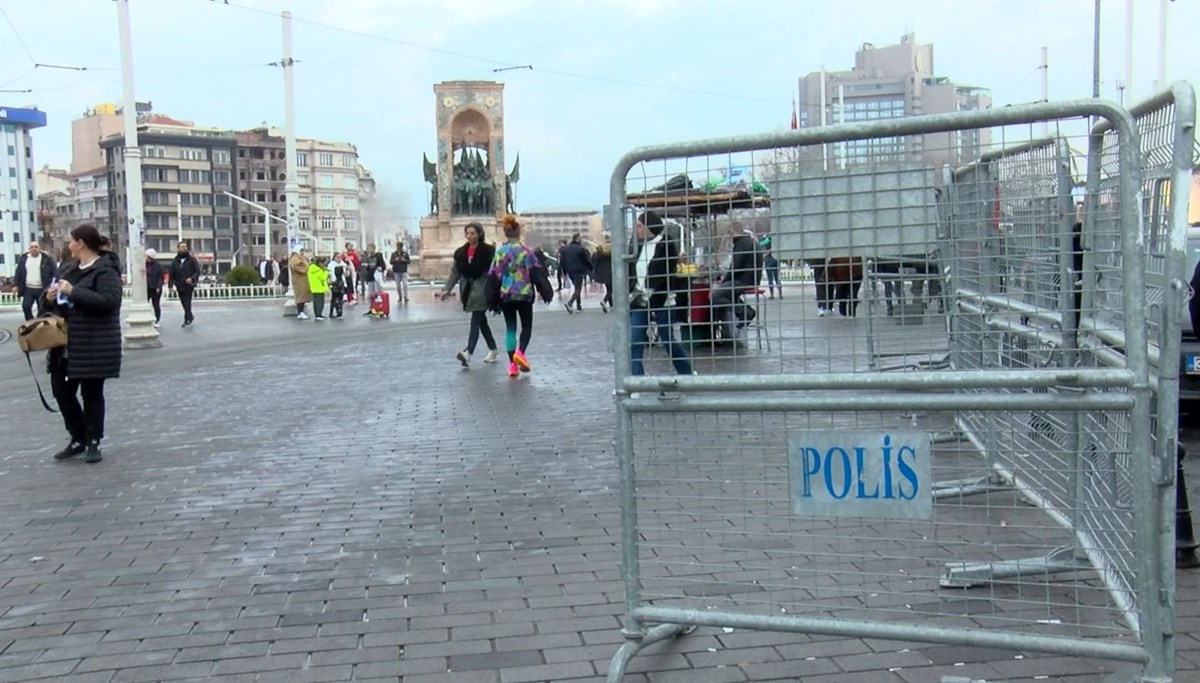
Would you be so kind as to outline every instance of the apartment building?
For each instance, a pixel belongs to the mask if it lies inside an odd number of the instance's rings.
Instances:
[[[36,108],[16,108],[0,106],[0,277],[10,277],[15,274],[17,258],[25,251],[28,242],[37,239],[36,198],[34,183],[33,147],[30,131],[46,125],[46,114]]]
[[[357,149],[353,144],[300,138],[297,142],[298,224],[302,240],[319,253],[329,254],[347,241],[357,244],[362,241],[364,204],[374,192],[374,181],[370,173],[359,163]],[[269,208],[273,216],[286,216],[286,155],[283,131],[275,128],[262,127],[234,134],[237,141],[237,195]],[[265,214],[248,207],[243,207],[239,225],[241,240],[256,260],[263,255],[262,245],[266,237]],[[272,225],[272,251],[282,251],[286,244],[285,225]]]
[[[866,43],[855,53],[855,65],[851,70],[811,72],[799,80],[798,119],[799,127],[805,127],[990,108],[991,98],[989,89],[956,84],[946,77],[934,75],[934,45],[917,43],[914,34],[905,34],[897,45],[878,47]],[[803,158],[810,162],[822,162],[830,168],[880,161],[921,160],[936,168],[946,164],[959,165],[978,159],[991,143],[987,130],[905,137],[879,138],[806,148]]]
[[[224,192],[234,190],[236,140],[232,131],[197,127],[189,122],[151,114],[138,123],[138,137],[142,152],[142,176],[145,246],[156,249],[165,259],[174,253],[177,241],[182,238],[190,243],[191,250],[207,271],[223,272],[234,264],[239,244],[234,228],[239,215],[234,203]],[[115,224],[121,226],[121,235],[113,237],[122,250],[128,240],[128,223],[123,133],[102,140],[108,184],[108,210]]]
[[[549,252],[554,253],[560,240],[570,240],[575,233],[579,233],[589,248],[602,241],[602,216],[598,210],[585,207],[547,207],[520,212],[520,217],[527,234],[526,242],[532,246],[541,246]]]

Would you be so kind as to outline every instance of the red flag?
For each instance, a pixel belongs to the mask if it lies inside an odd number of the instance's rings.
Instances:
[[[798,129],[798,120],[795,97],[793,99],[793,109],[791,117],[791,129]]]

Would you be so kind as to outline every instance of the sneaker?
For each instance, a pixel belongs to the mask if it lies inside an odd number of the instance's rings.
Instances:
[[[153,327],[156,328],[160,328],[161,326],[160,322],[156,320],[153,324]]]
[[[296,315],[298,320],[308,320],[309,316],[305,313],[303,311]]]
[[[484,363],[493,363],[497,361],[499,357],[499,353],[497,349],[491,349],[486,355],[483,360]]]
[[[181,327],[185,328],[191,326],[193,321],[189,320],[185,320],[182,324]]]
[[[316,316],[315,319],[317,321],[323,321],[327,319],[326,317],[322,316]]]
[[[63,449],[53,455],[54,460],[62,460],[70,458],[83,453],[86,449],[86,447],[83,443],[72,441]]]
[[[574,311],[571,306],[569,302],[564,302],[564,305],[568,313],[574,313]]]
[[[818,308],[817,315],[819,317],[825,317],[829,312],[827,309],[823,308]]]
[[[461,364],[463,368],[468,368],[470,360],[471,354],[465,350],[457,352],[456,357]]]
[[[86,456],[85,461],[88,463],[96,463],[102,461],[102,454],[100,450],[98,442],[92,442],[86,446]]]
[[[516,377],[519,373],[518,365],[514,362],[510,362],[507,369],[507,376],[511,378],[512,377]]]
[[[528,372],[531,370],[531,366],[521,351],[518,350],[513,353],[513,364],[517,366],[522,372]]]
[[[603,312],[606,313],[609,311],[609,306],[606,301],[601,300],[603,301],[600,302],[600,306]]]
[[[578,312],[582,312],[582,307],[581,303],[577,303],[576,307],[576,311]]]

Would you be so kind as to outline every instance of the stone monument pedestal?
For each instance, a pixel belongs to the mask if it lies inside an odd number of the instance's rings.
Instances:
[[[420,220],[421,250],[419,265],[421,278],[425,280],[446,280],[452,267],[453,254],[465,241],[464,230],[468,223],[477,222],[484,227],[486,241],[491,244],[499,244],[505,241],[500,231],[500,217],[494,215],[472,216],[449,216],[442,214],[435,216],[427,216]]]

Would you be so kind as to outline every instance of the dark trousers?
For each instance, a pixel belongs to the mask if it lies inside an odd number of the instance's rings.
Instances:
[[[573,289],[573,294],[567,304],[569,308],[573,303],[576,308],[581,308],[581,297],[583,290],[585,274],[569,274]]]
[[[602,301],[611,307],[613,305],[612,292],[612,286],[611,281],[604,282],[605,293],[604,297]]]
[[[45,312],[45,306],[44,299],[41,298],[42,291],[39,289],[29,289],[27,288],[22,296],[22,308],[25,320],[31,320],[34,316],[32,310],[35,303],[37,304],[39,316]]]
[[[161,301],[162,291],[160,287],[156,289],[150,289],[148,292],[148,297],[153,309],[155,318],[155,322],[159,322],[161,318]]]
[[[519,350],[524,353],[531,340],[533,317],[533,301],[511,301],[502,303],[502,311],[506,326],[506,348],[511,362],[514,351]],[[519,342],[517,335],[518,318],[520,323]]]
[[[476,348],[479,337],[481,333],[489,350],[496,350],[497,346],[492,333],[487,317],[486,311],[475,311],[471,313],[470,329],[468,339],[467,352],[473,354]]]
[[[72,441],[78,443],[100,442],[104,435],[105,409],[105,399],[103,391],[104,379],[68,379],[63,371],[55,370],[51,374],[51,387],[66,428]]]
[[[632,307],[629,312],[630,318],[631,348],[630,347],[631,375],[640,376],[645,374],[643,359],[648,342],[648,329],[651,319],[655,322],[658,339],[667,347],[672,359],[676,372],[683,375],[690,375],[693,371],[687,352],[683,345],[673,339],[671,320],[668,310],[662,309],[651,310],[642,307]]]
[[[315,317],[319,318],[323,316],[324,311],[325,295],[324,293],[313,293],[313,304]]]
[[[768,290],[771,296],[774,296],[775,289],[778,288],[780,297],[782,297],[782,288],[778,266],[768,267],[765,270],[768,286]]]
[[[330,317],[343,317],[345,291],[343,287],[331,288]]]
[[[177,285],[176,287],[179,299],[184,311],[184,322],[191,322],[194,318],[192,311],[192,301],[194,290],[194,286],[182,285]]]

